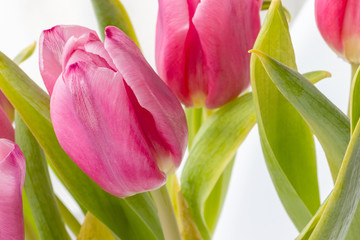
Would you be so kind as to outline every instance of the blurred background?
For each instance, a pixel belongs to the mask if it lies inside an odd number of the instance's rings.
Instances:
[[[298,233],[281,204],[267,171],[259,140],[257,126],[255,126],[239,150],[235,164],[227,198],[214,238],[216,240],[225,239],[229,240],[242,239],[270,239],[283,240],[294,239]],[[11,58],[15,57],[19,51],[38,39],[42,30],[47,29],[59,24],[74,24],[81,25],[98,30],[97,24],[90,0],[0,0],[0,50]],[[333,102],[343,111],[347,111],[350,83],[350,66],[336,56],[325,43],[317,30],[314,15],[314,0],[283,0],[284,6],[288,8],[292,16],[290,28],[299,71],[303,73],[316,70],[326,70],[332,73],[332,77],[321,81],[316,86]],[[157,13],[157,0],[122,0],[132,21],[145,57],[154,67],[155,26]],[[325,156],[317,141],[318,173],[321,197],[322,201],[327,197],[333,186],[330,173]],[[54,180],[56,193],[76,215],[81,222],[84,216],[63,186],[52,176]],[[43,85],[38,68],[38,48],[35,54],[20,67],[43,88]]]

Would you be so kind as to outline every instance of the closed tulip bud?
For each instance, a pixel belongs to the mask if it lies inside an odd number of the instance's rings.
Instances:
[[[19,147],[14,143],[6,139],[0,139],[0,239],[23,240],[24,238],[24,227],[22,201],[22,189],[24,184],[25,174],[25,159]]]
[[[156,64],[160,76],[187,107],[200,107],[204,105],[208,108],[216,108],[221,106],[236,97],[250,85],[250,56],[247,51],[252,48],[260,28],[260,20],[259,13],[262,0],[221,0],[159,0],[159,9],[156,36]]]
[[[315,0],[315,11],[317,24],[321,34],[329,46],[340,56],[353,64],[360,64],[360,1],[356,0],[339,0],[335,1],[331,0]]]
[[[107,27],[105,31],[106,35],[104,44],[94,31],[78,26],[57,26],[49,30],[44,31],[40,40],[40,68],[43,79],[51,97],[50,108],[52,121],[57,138],[65,151],[82,170],[101,187],[108,192],[119,197],[124,197],[157,188],[166,182],[166,173],[172,173],[180,164],[187,142],[187,128],[185,115],[180,103],[152,69],[146,61],[137,46],[121,31],[114,27]]]

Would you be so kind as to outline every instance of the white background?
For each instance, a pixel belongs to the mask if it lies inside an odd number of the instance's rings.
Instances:
[[[277,239],[294,239],[297,235],[297,231],[280,203],[266,168],[259,141],[257,127],[255,127],[239,150],[237,160],[234,167],[233,174],[227,199],[215,234],[214,239]],[[0,50],[12,58],[23,48],[37,40],[42,30],[47,29],[59,24],[79,24],[97,30],[97,25],[90,0],[0,0]],[[342,110],[346,113],[349,92],[350,78],[350,66],[336,56],[323,41],[316,27],[314,16],[314,0],[288,0],[283,3],[290,9],[293,19],[291,25],[291,30],[299,71],[304,72],[316,70],[326,70],[332,72],[332,78],[323,80],[316,86]],[[154,67],[154,47],[157,0],[124,0],[122,1],[130,16],[145,56]],[[332,188],[332,183],[325,157],[317,142],[318,169],[321,197],[323,201]],[[22,67],[30,77],[43,87],[37,64],[38,55],[37,50],[33,57],[24,63]],[[77,207],[57,182],[56,191],[72,210],[75,211],[80,220],[84,218]]]

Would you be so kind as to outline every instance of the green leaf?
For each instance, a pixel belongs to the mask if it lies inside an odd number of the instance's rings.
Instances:
[[[350,136],[350,126],[349,119],[315,87],[299,73],[275,60],[265,54],[255,50],[252,50],[261,60],[267,72],[279,89],[289,101],[293,104],[306,120],[321,143],[327,156],[334,179],[336,177],[341,165],[343,156],[344,156],[347,148]],[[312,232],[316,227],[320,219],[326,205],[324,204],[316,214],[309,225],[308,224],[297,239],[308,239]],[[357,240],[360,233],[360,208],[358,207],[348,232],[347,239]]]
[[[26,160],[26,168],[25,189],[36,223],[40,239],[70,239],[65,227],[59,211],[53,191],[44,154],[39,145],[25,124],[17,114],[15,114],[15,122],[16,126],[15,135],[16,143],[18,144],[24,155]]]
[[[27,234],[26,231],[29,231],[29,235],[31,236],[35,235],[35,238],[33,239],[38,239],[38,233],[35,220],[32,212],[30,206],[25,190],[26,189],[23,189],[22,194],[23,205],[23,209],[24,219],[26,219],[25,234],[25,235]],[[31,238],[33,238],[32,236]]]
[[[287,212],[298,230],[302,229],[316,212],[320,204],[316,166],[316,159],[314,142],[312,133],[306,123],[297,111],[279,91],[269,77],[262,64],[256,56],[252,56],[251,61],[251,80],[253,91],[256,111],[256,115],[262,147],[268,170],[281,201]],[[288,25],[279,0],[273,0],[257,39],[255,43],[254,48],[265,52],[276,59],[296,69],[295,58],[290,36]]]
[[[225,169],[221,175],[218,180],[208,197],[205,203],[204,210],[204,216],[206,224],[211,234],[213,234],[215,230],[226,196],[231,177],[233,167],[236,155],[235,155]]]
[[[80,233],[78,237],[77,236],[77,240],[92,240],[90,239],[97,240],[95,239],[102,240],[115,240],[113,236],[107,227],[93,215],[89,212],[88,212],[85,217],[84,223],[81,227]]]
[[[108,26],[113,26],[117,27],[123,31],[128,36],[139,46],[138,40],[137,40],[135,32],[133,28],[130,20],[127,13],[120,0],[91,0],[98,22],[99,27],[102,38],[104,39],[105,35],[104,34],[104,29]]]
[[[327,78],[331,77],[331,74],[329,72],[325,71],[315,71],[311,72],[305,73],[302,75],[307,79],[313,84],[314,84],[325,78]]]
[[[139,194],[125,199],[120,199],[105,192],[86,175],[68,156],[62,149],[57,140],[51,123],[49,109],[49,96],[41,89],[14,63],[0,52],[0,88],[15,108],[47,155],[48,155],[52,165],[57,173],[76,200],[80,202],[84,207],[90,211],[101,221],[115,234],[120,238],[125,239],[164,239],[155,207],[151,198],[148,193]]]
[[[59,208],[60,212],[60,213],[66,224],[73,233],[77,236],[79,233],[81,226],[80,224],[70,211],[67,208],[57,196],[55,196],[56,198],[57,204]]]
[[[360,67],[358,67],[356,72],[353,78],[352,83],[350,97],[350,105],[349,107],[350,111],[351,131],[352,132],[353,132],[358,121],[360,117]]]
[[[264,0],[262,4],[261,10],[268,10],[271,4],[272,0]],[[286,17],[289,22],[291,21],[291,15],[289,11],[284,7],[281,9],[283,10]]]
[[[345,239],[358,205],[360,197],[360,124],[358,124],[352,136],[337,178],[334,189],[331,194],[324,209],[320,219],[309,239],[314,240],[328,239],[329,240],[340,240]]]
[[[255,116],[253,102],[251,93],[247,93],[225,105],[217,111],[211,115],[201,127],[195,138],[183,171],[181,178],[182,193],[187,202],[189,208],[195,222],[202,236],[205,240],[210,239],[210,232],[204,217],[204,205],[207,199],[224,170],[230,163],[237,149],[246,137],[249,132],[255,124]]]
[[[277,61],[271,57],[257,50],[252,50],[260,59],[271,79],[276,85],[281,92],[293,105],[305,119],[320,142],[327,156],[332,175],[335,181],[339,170],[350,138],[350,125],[348,117],[325,97],[318,89],[299,73]]]
[[[29,58],[33,53],[36,47],[36,42],[33,43],[24,49],[14,58],[14,62],[18,64],[22,63],[23,62]]]

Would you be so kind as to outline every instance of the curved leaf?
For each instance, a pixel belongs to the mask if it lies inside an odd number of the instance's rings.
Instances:
[[[124,199],[120,199],[105,192],[86,175],[80,169],[68,156],[62,149],[57,140],[51,123],[49,109],[49,96],[41,89],[14,63],[0,52],[0,88],[18,112],[30,130],[49,158],[58,175],[74,197],[78,201],[90,211],[120,238],[127,239],[163,239],[163,235],[153,201],[148,193],[139,194],[129,198]]]
[[[110,240],[115,240],[108,228],[93,215],[89,212],[88,212],[85,217],[84,223],[81,227],[79,235],[76,240],[89,240],[93,239]]]
[[[263,66],[260,61],[256,56],[252,56],[251,61],[251,81],[256,109],[256,115],[262,147],[268,169],[274,185],[281,200],[288,214],[299,231],[303,228],[315,213],[320,204],[318,185],[317,178],[315,149],[312,133],[307,125],[301,116],[297,111],[282,95],[268,76]],[[281,2],[278,0],[273,0],[257,39],[255,43],[254,48],[265,52],[276,59],[296,69],[295,58],[288,27],[288,23],[282,10]]]
[[[211,115],[201,127],[195,138],[183,171],[181,178],[182,193],[187,202],[188,206],[199,231],[204,239],[210,239],[210,233],[204,217],[204,204],[221,175],[230,162],[236,151],[254,125],[255,123],[255,116],[252,97],[252,93],[248,93],[227,104]]]
[[[120,0],[91,0],[98,22],[101,35],[104,40],[105,35],[104,31],[107,26],[113,26],[117,27],[123,31],[127,35],[139,46],[138,40],[137,40],[135,32],[133,28],[130,20],[127,13]]]
[[[15,135],[16,142],[24,154],[26,161],[26,169],[25,188],[33,215],[34,216],[40,239],[70,239],[59,211],[53,191],[44,154],[39,145],[25,124],[17,114],[15,114],[15,122],[16,126]]]

